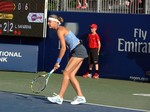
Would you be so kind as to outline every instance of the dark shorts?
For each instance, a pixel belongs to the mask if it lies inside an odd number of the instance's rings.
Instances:
[[[88,56],[86,49],[83,45],[84,44],[80,44],[76,46],[71,52],[70,56],[73,57],[83,58],[87,58]]]
[[[98,49],[96,48],[92,48],[94,49],[89,49],[89,64],[99,63],[98,62],[98,56],[99,58],[98,53]]]

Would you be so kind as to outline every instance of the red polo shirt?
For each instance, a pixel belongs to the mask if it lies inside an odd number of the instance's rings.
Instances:
[[[98,43],[100,40],[100,38],[98,34],[97,33],[95,34],[90,34],[92,33],[88,34],[88,35],[89,48],[98,48]]]

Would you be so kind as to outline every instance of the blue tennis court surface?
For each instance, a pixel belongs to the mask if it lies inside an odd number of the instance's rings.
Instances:
[[[38,96],[30,95],[15,93],[4,92],[0,92],[0,112],[78,112],[76,111],[81,112],[141,112],[145,110],[136,110],[121,108],[115,108],[106,106],[96,105],[87,104],[75,105],[71,105],[70,102],[66,101],[64,101],[62,105],[54,104],[50,103],[47,99],[46,97],[42,96]]]

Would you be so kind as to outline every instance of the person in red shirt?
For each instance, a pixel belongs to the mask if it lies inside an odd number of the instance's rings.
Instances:
[[[93,65],[95,66],[95,72],[93,76],[93,78],[98,79],[99,77],[99,72],[98,74],[99,68],[98,60],[99,58],[99,54],[101,47],[100,37],[97,33],[96,31],[97,31],[98,26],[95,24],[91,24],[90,27],[91,31],[88,35],[88,40],[89,54],[89,59],[88,57],[89,63],[89,68],[88,72],[84,75],[82,76],[85,78],[90,78],[92,77],[92,73]]]

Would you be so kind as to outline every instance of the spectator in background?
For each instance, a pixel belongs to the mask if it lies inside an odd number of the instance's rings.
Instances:
[[[88,39],[89,53],[89,59],[88,57],[89,63],[89,68],[88,72],[84,75],[82,76],[85,78],[91,78],[92,76],[92,72],[93,66],[94,64],[95,70],[95,75],[94,73],[93,78],[98,79],[99,77],[99,72],[98,74],[99,68],[98,60],[99,58],[99,54],[101,47],[100,37],[99,36],[96,31],[97,31],[98,26],[95,24],[91,24],[90,27],[91,31],[88,35]]]
[[[129,7],[129,3],[130,4],[129,0],[126,0],[125,3],[125,5]]]
[[[139,13],[139,7],[142,2],[142,0],[128,0],[129,4],[129,13],[134,14]]]
[[[83,6],[81,5],[81,1],[79,0],[77,0],[77,4],[76,8],[79,9],[79,8],[84,9],[86,9],[88,7],[87,0],[83,0]]]

